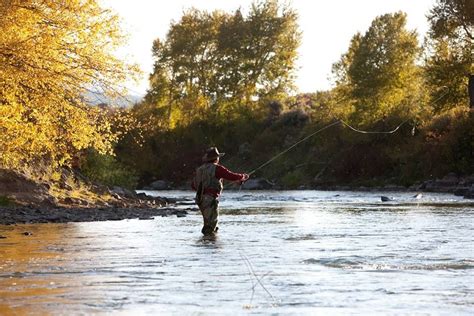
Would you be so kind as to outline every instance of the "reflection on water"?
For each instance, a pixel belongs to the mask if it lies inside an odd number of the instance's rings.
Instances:
[[[408,193],[393,193],[391,202],[383,204],[375,193],[349,192],[288,191],[284,192],[225,192],[222,203],[220,233],[214,237],[202,237],[200,233],[202,217],[196,211],[184,218],[168,217],[148,221],[132,220],[85,223],[0,226],[0,256],[0,314],[87,314],[96,312],[134,314],[180,313],[251,314],[286,313],[290,314],[339,313],[443,313],[469,314],[473,307],[474,261],[473,243],[474,223],[474,207],[469,202],[449,195],[427,194],[421,199],[415,200]],[[174,191],[160,194],[192,198],[192,192]]]

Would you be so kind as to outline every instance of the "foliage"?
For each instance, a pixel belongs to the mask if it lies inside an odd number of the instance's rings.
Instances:
[[[363,34],[357,33],[352,39],[349,49],[333,67],[339,94],[341,99],[345,99],[347,103],[352,103],[354,107],[353,120],[358,123],[367,124],[375,122],[391,115],[399,115],[403,114],[407,117],[414,117],[419,110],[415,105],[421,103],[421,87],[420,72],[415,62],[420,51],[415,31],[409,31],[405,29],[406,23],[406,14],[399,12],[392,14],[386,14],[375,18],[367,32]]]
[[[6,167],[17,168],[45,159],[51,161],[53,165],[69,164],[75,154],[86,148],[92,147],[102,153],[110,153],[113,143],[117,141],[119,135],[113,131],[113,116],[97,107],[89,107],[83,99],[85,92],[92,89],[103,90],[113,96],[120,92],[116,85],[135,72],[135,68],[124,64],[111,54],[122,41],[117,18],[112,12],[99,6],[96,0],[79,1],[75,0],[54,1],[50,0],[8,0],[0,4],[0,131],[2,135],[0,139],[1,156],[0,163]]]
[[[194,9],[188,10],[177,23],[172,24],[165,40],[155,39],[153,46],[153,55],[155,59],[154,70],[150,77],[150,89],[147,94],[146,101],[156,107],[166,109],[168,126],[172,128],[178,124],[188,124],[197,118],[216,119],[220,114],[229,119],[231,114],[255,110],[255,98],[274,98],[287,92],[292,88],[294,65],[300,37],[296,24],[297,16],[291,8],[280,6],[277,0],[266,0],[252,5],[246,18],[239,9],[232,14],[215,11],[211,13]]]
[[[353,36],[347,51],[333,67],[335,86],[332,90],[293,95],[289,93],[293,55],[300,34],[290,13],[285,27],[279,23],[291,9],[276,10],[276,2],[268,1],[253,6],[245,18],[239,10],[234,13],[187,11],[177,23],[172,24],[166,40],[154,42],[155,69],[150,79],[151,86],[145,102],[132,109],[135,117],[145,127],[143,147],[138,146],[127,136],[116,148],[121,161],[137,170],[142,186],[156,179],[166,179],[179,184],[185,184],[201,161],[203,150],[210,145],[228,153],[222,160],[223,164],[238,172],[250,171],[286,150],[298,141],[341,118],[367,131],[388,131],[402,124],[395,134],[369,134],[357,133],[341,125],[334,125],[281,155],[252,176],[266,178],[286,188],[296,188],[302,185],[335,184],[379,185],[386,183],[409,185],[420,180],[453,172],[468,174],[473,172],[472,138],[474,123],[464,107],[466,86],[460,72],[467,71],[467,46],[456,46],[460,37],[450,38],[449,32],[440,37],[430,37],[421,48],[415,32],[406,28],[406,14],[399,12],[376,17],[367,31]],[[285,89],[273,89],[271,76],[263,73],[274,73],[280,64]],[[282,61],[271,53],[264,58],[266,52],[280,51],[276,47],[288,41],[290,56],[280,50]],[[282,39],[275,35],[280,31],[287,35]],[[252,74],[263,74],[256,82]],[[465,37],[460,27],[459,34]]]
[[[286,187],[291,189],[295,189],[302,185],[305,181],[305,177],[306,175],[303,171],[299,170],[295,170],[293,171],[287,172],[281,179],[281,184]]]
[[[85,161],[81,167],[81,170],[89,179],[108,186],[118,186],[132,189],[136,188],[138,177],[132,170],[116,160],[114,156],[110,155],[104,155],[97,152],[97,151],[92,150],[89,151]]]
[[[434,38],[438,38],[446,36],[449,37],[462,37],[466,36],[472,40],[474,40],[473,28],[474,24],[474,3],[470,0],[437,0],[436,4],[430,12],[428,19],[431,26],[430,35]]]
[[[467,0],[438,0],[436,5],[430,12],[428,18],[431,26],[425,44],[425,66],[426,80],[430,89],[432,100],[436,102],[434,109],[438,113],[454,108],[462,104],[466,104],[468,75],[473,73],[474,69],[472,57],[472,46],[474,26],[474,2]]]
[[[441,177],[450,172],[454,172],[461,175],[473,174],[474,170],[474,163],[472,135],[474,135],[474,122],[465,106],[452,109],[434,117],[432,121],[424,127],[416,137],[408,143],[403,145],[403,164],[398,167],[398,175],[404,178],[415,180],[424,179],[434,177]]]
[[[12,200],[7,196],[0,195],[0,206],[10,206],[14,204]]]

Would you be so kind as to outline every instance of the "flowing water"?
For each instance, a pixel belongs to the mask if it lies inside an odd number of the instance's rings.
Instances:
[[[474,309],[474,203],[451,195],[427,194],[418,199],[407,193],[291,191],[276,192],[225,192],[221,200],[220,232],[216,238],[203,238],[200,234],[202,218],[198,212],[190,211],[187,217],[160,217],[153,220],[131,220],[83,223],[0,226],[0,256],[0,314],[121,314],[125,315],[150,314],[298,314],[471,314]],[[192,192],[170,191],[159,195],[192,198]],[[389,195],[394,201],[381,202],[380,195]]]

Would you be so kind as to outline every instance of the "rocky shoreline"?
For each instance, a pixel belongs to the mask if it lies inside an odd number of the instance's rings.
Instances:
[[[0,207],[0,225],[26,224],[39,223],[58,223],[79,222],[102,221],[114,221],[128,219],[151,220],[155,217],[164,217],[171,216],[184,217],[188,214],[188,210],[170,207],[154,208],[138,208],[134,207],[124,208],[105,208],[101,207],[97,208],[65,208],[61,207],[51,208],[15,206],[17,207]]]
[[[87,182],[87,179],[79,179],[77,174],[66,170],[62,173],[63,178],[53,190],[53,182],[33,180],[24,174],[10,170],[0,169],[0,225],[7,225],[33,223],[55,223],[78,222],[101,221],[131,219],[136,218],[142,220],[152,219],[158,216],[172,216],[185,217],[189,209],[178,208],[179,205],[189,205],[189,201],[181,201],[171,198],[152,196],[119,187],[110,188]]]

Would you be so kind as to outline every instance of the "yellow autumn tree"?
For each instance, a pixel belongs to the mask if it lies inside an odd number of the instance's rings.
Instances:
[[[88,105],[84,98],[86,92],[100,90],[112,96],[122,93],[117,87],[127,78],[136,74],[136,67],[125,64],[112,53],[122,44],[124,37],[120,30],[118,18],[113,12],[100,6],[97,0],[4,0],[0,4],[0,166],[11,168],[20,168],[36,161],[47,160],[57,166],[69,163],[74,154],[85,148],[94,148],[102,153],[110,152],[113,144],[119,136],[112,126],[113,115],[93,106]]]

